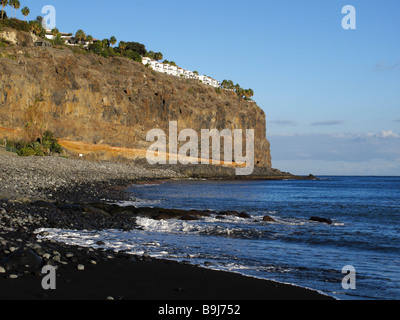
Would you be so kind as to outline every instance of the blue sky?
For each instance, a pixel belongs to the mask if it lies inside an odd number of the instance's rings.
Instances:
[[[99,39],[115,36],[118,40],[142,42],[150,50],[163,52],[165,58],[176,62],[181,66],[221,80],[230,79],[244,87],[255,90],[255,100],[267,115],[268,130],[274,167],[297,174],[366,175],[400,175],[400,40],[400,0],[328,0],[251,0],[149,1],[122,0],[114,3],[100,0],[71,1],[59,0],[21,0],[22,6],[27,5],[31,8],[30,20],[40,14],[43,5],[53,5],[57,11],[57,27],[63,32],[76,32],[79,28]],[[343,30],[341,23],[343,16],[341,8],[347,4],[356,7],[357,30]]]

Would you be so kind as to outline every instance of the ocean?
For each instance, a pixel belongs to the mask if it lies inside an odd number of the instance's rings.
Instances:
[[[180,209],[192,209],[220,211],[231,210],[249,213],[253,218],[226,217],[222,220],[214,216],[197,221],[183,221],[177,220],[157,221],[146,218],[136,219],[140,229],[127,232],[112,230],[97,232],[66,230],[50,230],[50,237],[69,244],[97,247],[96,242],[101,240],[105,243],[103,247],[129,251],[136,254],[148,253],[151,257],[185,261],[214,269],[240,273],[244,275],[276,281],[313,289],[341,300],[400,299],[400,177],[322,177],[318,180],[261,181],[211,181],[199,180],[162,182],[158,184],[134,185],[129,189],[133,200],[122,204]],[[355,268],[354,288],[342,287],[342,281],[348,275],[342,271],[344,266],[351,266]],[[328,218],[333,221],[331,225],[310,221],[313,216]],[[261,222],[265,215],[271,216],[276,222]]]

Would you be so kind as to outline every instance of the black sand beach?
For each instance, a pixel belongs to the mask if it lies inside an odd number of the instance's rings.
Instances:
[[[200,212],[157,209],[122,209],[115,206],[102,206],[105,200],[124,200],[127,196],[123,189],[134,182],[158,179],[185,178],[185,174],[164,168],[152,169],[137,164],[105,163],[59,158],[20,158],[4,153],[0,155],[0,289],[0,299],[7,300],[193,300],[332,300],[330,298],[311,290],[209,269],[185,263],[151,259],[147,256],[133,256],[123,252],[114,252],[100,249],[73,247],[53,241],[39,240],[35,231],[40,228],[57,228],[83,230],[121,229],[128,230],[136,228],[135,218],[142,213],[160,219],[167,216],[183,218],[201,216],[207,212]],[[57,271],[56,290],[44,290],[41,285],[42,278],[41,267],[46,264],[54,266]]]

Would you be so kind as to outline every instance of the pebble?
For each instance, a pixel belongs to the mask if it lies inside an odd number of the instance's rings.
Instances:
[[[6,273],[6,271],[1,265],[0,267],[0,274],[2,274]]]
[[[85,268],[84,265],[80,264],[77,266],[77,269],[80,271],[84,271]]]
[[[17,279],[18,277],[18,275],[12,274],[8,277],[11,279]]]

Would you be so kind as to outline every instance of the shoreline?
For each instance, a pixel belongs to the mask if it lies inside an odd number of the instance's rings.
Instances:
[[[3,289],[0,293],[1,300],[103,300],[112,297],[116,300],[296,300],[336,300],[313,290],[223,271],[218,271],[190,264],[160,259],[152,259],[146,255],[136,256],[122,252],[65,245],[54,241],[42,241],[37,239],[35,231],[41,228],[56,227],[73,230],[78,229],[94,230],[114,229],[129,230],[135,227],[135,219],[139,211],[153,215],[166,214],[174,216],[200,215],[205,212],[171,210],[156,208],[164,212],[154,212],[154,208],[143,209],[137,208],[137,212],[121,210],[114,206],[115,212],[106,212],[111,209],[94,205],[103,203],[106,198],[116,201],[127,200],[126,187],[135,183],[141,183],[170,180],[178,174],[169,168],[150,171],[144,166],[123,164],[88,162],[58,158],[16,158],[0,154],[0,164],[3,170],[0,174],[0,267],[0,285]],[[44,263],[57,267],[57,289],[46,291],[40,287],[43,276],[40,272]],[[77,269],[79,265],[85,266],[83,272]],[[182,174],[177,178],[185,178]]]

